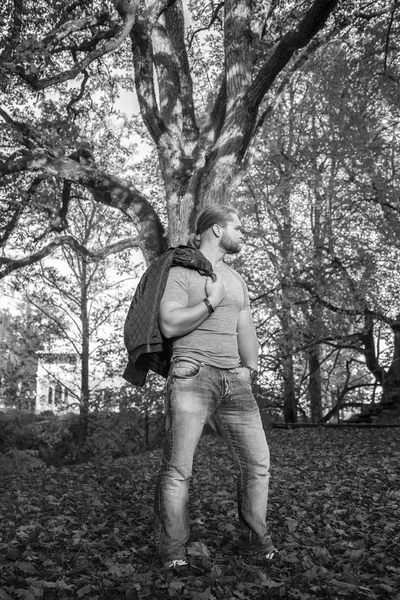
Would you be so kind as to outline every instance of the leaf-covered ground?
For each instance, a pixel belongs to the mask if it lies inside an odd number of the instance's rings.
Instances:
[[[277,598],[292,599],[400,599],[400,442],[398,428],[381,429],[353,429],[273,430],[268,432],[272,461],[269,519],[271,534],[281,553],[279,561],[267,567],[245,562],[235,554],[233,543],[236,531],[235,473],[228,453],[218,439],[208,436],[203,438],[198,452],[192,490],[191,516],[193,533],[190,548],[191,553],[210,553],[212,570],[200,576],[183,579],[162,571],[155,557],[151,534],[152,497],[160,456],[159,450],[120,460],[55,469],[37,470],[21,477],[10,477],[1,482],[0,511],[0,600],[35,599],[134,600],[144,598],[154,600],[171,598],[195,600],[235,599],[244,600]]]

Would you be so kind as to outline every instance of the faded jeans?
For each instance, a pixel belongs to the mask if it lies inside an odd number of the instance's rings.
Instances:
[[[251,389],[251,384],[238,377],[237,369],[221,369],[200,363],[192,359],[179,358],[173,361],[168,378],[166,400],[166,438],[163,450],[162,462],[156,486],[155,499],[154,530],[156,547],[163,561],[186,558],[185,546],[189,538],[189,486],[192,473],[193,457],[202,434],[203,426],[207,422],[218,432],[228,445],[238,470],[237,492],[241,542],[255,549],[262,547],[268,537],[266,520],[269,478],[269,451],[258,408]]]

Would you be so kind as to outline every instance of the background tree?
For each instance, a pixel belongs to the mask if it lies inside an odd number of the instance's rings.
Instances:
[[[128,303],[131,297],[135,278],[134,257],[120,252],[116,257],[109,253],[115,247],[114,238],[122,233],[120,219],[109,222],[108,214],[112,209],[92,202],[90,214],[82,201],[76,201],[69,214],[71,232],[80,252],[67,245],[62,246],[50,261],[40,263],[35,269],[31,268],[28,275],[19,272],[17,284],[32,305],[56,325],[58,334],[56,339],[48,340],[46,346],[48,352],[60,350],[77,355],[80,377],[76,379],[69,395],[77,399],[81,418],[83,439],[87,432],[88,415],[94,390],[106,377],[107,360],[115,363],[115,356],[123,350],[122,325]]]
[[[324,52],[330,56],[329,66],[318,56],[288,85],[275,112],[275,122],[265,125],[265,135],[244,190],[257,221],[249,216],[249,243],[254,246],[250,255],[256,254],[265,278],[253,276],[258,264],[252,262],[247,276],[252,284],[255,307],[263,306],[258,329],[273,345],[277,361],[273,369],[280,374],[285,420],[294,421],[299,411],[316,422],[332,412],[331,401],[335,399],[335,409],[360,403],[359,391],[363,390],[365,401],[375,393],[376,386],[365,368],[361,369],[361,358],[381,387],[385,398],[391,380],[391,397],[398,395],[397,350],[397,295],[393,293],[398,281],[398,149],[399,105],[394,100],[392,84],[378,70],[383,55],[371,52],[377,31],[374,27],[362,41],[354,36],[351,52],[342,41],[332,42]],[[375,355],[373,328],[387,332],[378,352],[385,364],[385,369]],[[398,59],[391,62],[392,73],[399,73]],[[393,362],[386,354],[393,347]],[[388,329],[393,331],[392,340],[387,335]],[[364,89],[365,93],[358,96],[358,89]],[[371,79],[371,65],[376,76]]]

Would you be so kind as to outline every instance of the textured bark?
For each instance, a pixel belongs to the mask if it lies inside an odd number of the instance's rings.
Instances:
[[[225,118],[217,139],[207,154],[198,187],[198,196],[193,200],[199,209],[210,203],[228,203],[232,189],[239,184],[245,173],[244,159],[247,151],[254,138],[258,119],[260,104],[273,85],[277,77],[284,69],[296,51],[306,46],[324,25],[327,19],[337,4],[339,0],[317,0],[311,7],[295,31],[286,34],[278,44],[272,55],[268,57],[252,82],[250,78],[252,57],[250,44],[251,34],[249,23],[250,2],[225,2],[225,51],[226,57],[225,75],[226,101]],[[189,224],[182,222],[182,232],[186,235],[189,231]],[[240,30],[235,37],[234,31],[235,25]],[[234,24],[232,33],[229,24]]]

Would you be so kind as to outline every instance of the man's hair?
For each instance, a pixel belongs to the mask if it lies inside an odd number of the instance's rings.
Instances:
[[[201,211],[197,218],[195,232],[197,235],[201,235],[205,231],[212,227],[213,225],[217,224],[223,227],[227,225],[228,222],[233,220],[232,215],[238,215],[237,211],[232,207],[225,205],[209,205]]]

